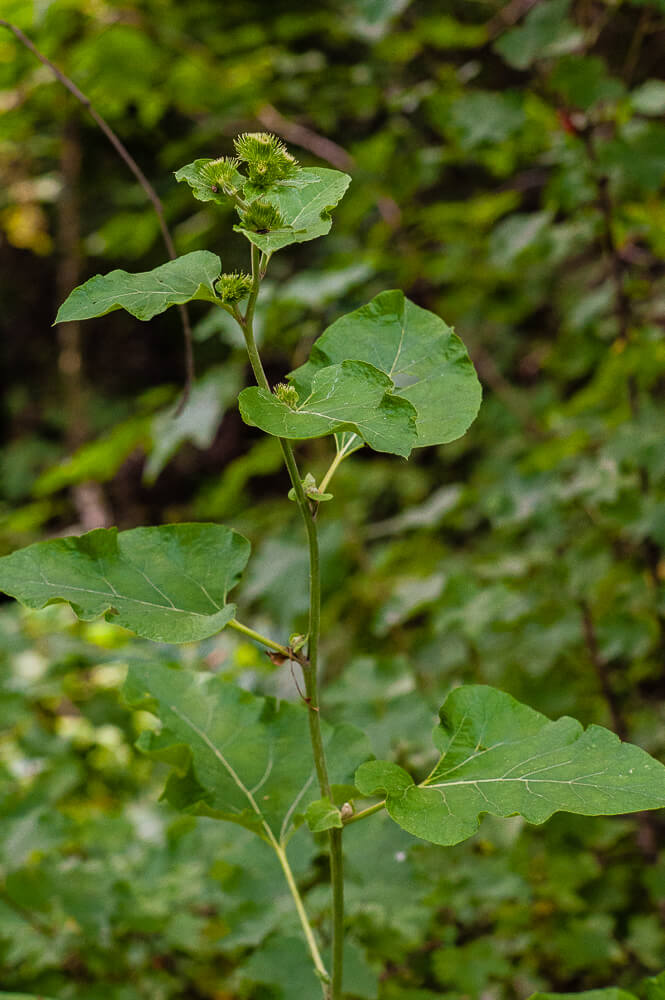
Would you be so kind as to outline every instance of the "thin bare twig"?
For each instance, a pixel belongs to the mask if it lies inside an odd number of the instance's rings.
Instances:
[[[487,23],[487,30],[489,38],[493,39],[504,30],[512,26],[524,16],[528,13],[531,8],[535,6],[538,0],[511,0]]]
[[[21,29],[4,19],[0,18],[0,26],[8,29],[41,63],[49,68],[58,80],[85,108],[139,182],[154,208],[169,257],[173,260],[177,256],[172,238],[166,222],[162,203],[155,190],[137,163],[113,130],[95,108],[88,97],[53,63],[41,52]],[[191,326],[187,309],[184,304],[179,307],[185,341],[185,361],[186,371],[184,392],[177,412],[181,412],[189,397],[194,377],[194,367]]]
[[[589,604],[586,600],[580,600],[580,607],[585,644],[589,658],[596,674],[603,697],[609,711],[613,727],[618,736],[623,740],[627,739],[627,725],[619,701],[610,683],[608,664],[601,655],[594,622]]]
[[[272,105],[266,104],[259,110],[256,117],[266,128],[281,136],[289,142],[296,144],[309,151],[319,158],[328,162],[335,168],[346,171],[352,169],[354,161],[351,155],[341,146],[307,127],[287,119]]]

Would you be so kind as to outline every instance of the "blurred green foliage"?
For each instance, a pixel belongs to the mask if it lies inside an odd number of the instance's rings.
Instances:
[[[470,349],[486,390],[481,416],[465,439],[402,462],[358,453],[343,464],[334,481],[335,501],[321,509],[327,716],[365,726],[376,751],[421,774],[431,765],[430,729],[443,696],[458,682],[491,682],[544,712],[607,725],[662,759],[665,752],[665,338],[665,149],[664,6],[660,1],[328,0],[320,4],[77,0],[4,0],[2,16],[18,24],[90,97],[156,185],[179,252],[219,251],[226,271],[246,269],[244,239],[229,235],[230,212],[196,202],[170,173],[189,159],[229,153],[237,131],[266,127],[281,133],[304,166],[334,165],[354,178],[327,240],[287,249],[274,262],[257,319],[272,381],[305,359],[313,339],[337,317],[393,286],[453,324]],[[193,309],[199,379],[189,409],[170,419],[182,374],[182,337],[175,310],[144,326],[117,312],[65,338],[50,327],[65,286],[115,267],[146,271],[167,259],[154,213],[143,192],[85,112],[12,36],[0,32],[0,208],[5,444],[0,462],[1,551],[108,516],[121,525],[215,518],[252,536],[255,553],[239,596],[243,619],[282,639],[305,625],[307,565],[276,447],[244,428],[232,404],[244,366],[236,334],[219,310]],[[0,988],[70,1000],[277,1000],[301,992],[306,958],[277,864],[241,830],[178,817],[157,800],[163,772],[132,749],[150,716],[122,705],[119,693],[128,662],[153,658],[232,676],[251,689],[294,698],[292,679],[252,646],[226,634],[182,650],[150,648],[107,623],[80,624],[60,607],[31,613],[0,608]],[[645,1000],[662,996],[656,976],[665,964],[665,859],[662,817],[647,814],[630,820],[557,816],[543,829],[486,819],[475,839],[451,851],[414,843],[381,817],[347,830],[351,995],[386,1000],[499,1000],[620,985]],[[325,929],[328,903],[320,859],[303,836],[290,855],[317,923]],[[333,455],[317,440],[300,453],[319,478]],[[89,479],[101,484],[90,509]]]

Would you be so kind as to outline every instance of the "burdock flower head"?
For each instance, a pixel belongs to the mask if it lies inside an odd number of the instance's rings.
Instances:
[[[232,272],[234,273],[222,274],[216,283],[215,287],[223,303],[231,305],[240,301],[248,296],[252,287],[252,279],[251,275],[240,272]]]
[[[267,233],[273,230],[279,229],[285,226],[285,219],[276,207],[268,202],[256,201],[249,205],[246,209],[241,212],[240,218],[243,227],[257,233]]]
[[[294,176],[299,170],[299,164],[277,137],[269,133],[243,133],[233,140],[237,156],[246,166],[248,178],[256,187],[266,187]]]
[[[239,160],[231,157],[222,157],[217,159],[211,160],[202,166],[200,172],[201,179],[210,186],[213,191],[221,191],[235,194],[238,189],[238,174]]]

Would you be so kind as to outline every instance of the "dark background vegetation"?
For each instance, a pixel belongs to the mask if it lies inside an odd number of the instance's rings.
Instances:
[[[269,128],[281,134],[304,165],[331,163],[354,177],[328,238],[279,253],[271,265],[260,321],[268,372],[275,381],[301,360],[324,325],[388,287],[397,287],[456,327],[476,363],[486,394],[480,417],[462,441],[402,461],[359,452],[341,467],[321,519],[326,579],[324,611],[327,715],[366,725],[377,751],[424,772],[436,710],[451,686],[468,681],[495,684],[544,712],[607,725],[662,759],[665,754],[665,268],[665,3],[636,0],[345,0],[322,3],[148,0],[141,2],[3,0],[2,16],[15,22],[86,92],[157,186],[179,253],[203,247],[219,252],[226,270],[246,266],[246,243],[231,231],[232,213],[194,201],[172,172],[195,157],[228,154],[236,132]],[[0,31],[0,277],[4,444],[0,464],[0,551],[68,530],[192,519],[221,520],[251,536],[255,553],[239,597],[242,618],[283,640],[305,624],[306,568],[300,531],[275,446],[241,424],[233,399],[248,372],[235,334],[200,304],[192,310],[198,379],[189,407],[177,421],[171,416],[183,381],[183,342],[176,309],[144,325],[121,311],[79,327],[51,327],[58,304],[75,284],[100,271],[150,269],[167,257],[146,195],[80,105],[7,31]],[[6,603],[0,611],[0,987],[70,1000],[271,1000],[314,993],[298,929],[271,858],[240,829],[180,818],[156,803],[162,775],[131,749],[144,720],[124,707],[118,693],[128,659],[151,656],[237,677],[248,687],[294,697],[292,681],[252,646],[224,634],[195,648],[148,647],[108,624],[78,624],[63,607],[30,614]],[[665,967],[665,821],[651,814],[604,820],[557,816],[543,829],[486,819],[475,839],[452,851],[416,844],[379,818],[348,829],[349,935],[355,949],[349,995],[386,1000],[517,1000],[538,989],[566,991],[638,982]],[[322,937],[328,930],[323,862],[304,836],[291,851]],[[304,466],[321,476],[333,455],[326,439],[299,449]]]

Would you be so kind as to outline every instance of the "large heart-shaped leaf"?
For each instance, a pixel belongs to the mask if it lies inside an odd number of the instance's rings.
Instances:
[[[136,663],[131,665],[124,693],[131,704],[144,705],[157,714],[165,727],[158,734],[146,733],[139,742],[140,749],[171,764],[175,771],[166,785],[165,796],[174,807],[191,813],[213,816],[242,824],[264,838],[285,844],[297,816],[300,820],[310,802],[320,797],[310,746],[307,707],[256,696],[214,676],[198,675],[153,664]],[[323,728],[330,768],[330,778],[335,785],[344,785],[345,796],[356,765],[369,756],[365,735],[350,725]]]
[[[245,228],[242,224],[234,226],[235,230],[243,233],[250,241],[264,252],[270,254],[291,244],[308,241],[327,234],[333,225],[330,212],[339,202],[345,193],[351,179],[346,173],[327,168],[305,168],[298,172],[298,185],[279,185],[268,190],[261,200],[268,202],[276,207],[283,217],[286,228],[264,233]]]
[[[199,640],[219,632],[234,616],[235,606],[226,603],[227,592],[237,583],[249,557],[250,545],[244,537],[231,529],[213,524],[178,524],[158,527],[142,527],[119,533],[116,529],[97,529],[86,534],[37,543],[0,559],[0,589],[33,609],[53,603],[68,602],[80,619],[89,620],[104,614],[106,618],[152,640],[177,643]]]
[[[73,290],[59,309],[55,323],[77,321],[100,316],[121,308],[142,321],[148,320],[172,306],[185,303],[196,298],[215,302],[214,281],[221,275],[221,262],[218,256],[207,251],[194,251],[149,271],[134,274],[121,270],[115,270],[105,275],[96,275]]]
[[[348,361],[319,371],[313,378],[306,397],[290,405],[266,389],[255,387],[244,389],[239,396],[241,414],[245,422],[275,436],[290,439],[308,439],[344,431],[354,431],[370,446],[377,451],[408,456],[416,441],[416,411],[409,402],[392,394],[392,381],[372,365],[360,362]]]
[[[301,394],[306,396],[317,370],[350,359],[364,361],[380,369],[394,381],[397,394],[409,400],[417,410],[417,446],[443,444],[462,436],[477,414],[481,398],[481,388],[463,343],[439,317],[409,301],[402,292],[393,290],[381,293],[365,306],[338,319],[316,341],[308,362],[288,376]]]
[[[408,832],[434,843],[451,846],[468,838],[478,829],[480,815],[487,813],[502,817],[518,815],[538,825],[560,810],[584,815],[611,815],[665,806],[665,767],[638,747],[621,742],[614,733],[592,724],[585,732],[579,722],[567,716],[554,722],[502,692],[486,686],[469,686],[455,689],[443,704],[433,738],[441,757],[431,774],[418,786],[407,772],[394,763],[375,761],[362,765],[356,776],[356,785],[364,795],[386,792],[386,808],[394,820]]]

